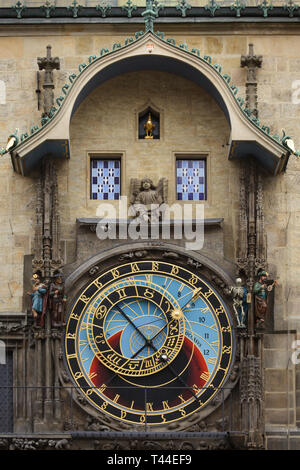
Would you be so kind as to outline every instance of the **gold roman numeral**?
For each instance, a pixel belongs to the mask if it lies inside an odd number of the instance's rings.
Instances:
[[[210,358],[206,361],[210,364],[215,365],[216,361],[217,358],[215,357],[211,357],[213,358]]]
[[[209,373],[207,372],[203,372],[200,374],[200,378],[205,381],[207,381],[209,378]]]
[[[117,292],[119,296],[119,299],[121,299],[125,297],[126,297],[125,289],[123,288],[122,288],[117,291]]]

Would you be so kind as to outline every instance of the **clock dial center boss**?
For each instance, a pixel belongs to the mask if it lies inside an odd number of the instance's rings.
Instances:
[[[146,260],[119,265],[103,273],[85,288],[75,302],[69,314],[66,327],[65,344],[66,359],[69,371],[75,384],[95,408],[113,417],[127,422],[144,423],[155,426],[183,419],[206,405],[225,382],[232,362],[234,338],[230,317],[225,305],[217,292],[204,280],[191,271],[174,263]]]

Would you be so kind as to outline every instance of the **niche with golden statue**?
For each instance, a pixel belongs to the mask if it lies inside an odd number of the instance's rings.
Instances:
[[[153,107],[148,106],[147,108],[142,111],[138,113],[138,138],[142,140],[150,141],[156,139],[160,139],[160,113],[152,108]]]

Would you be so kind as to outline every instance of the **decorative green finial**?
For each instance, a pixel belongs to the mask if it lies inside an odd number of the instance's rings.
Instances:
[[[157,12],[155,10],[153,6],[153,0],[146,0],[146,9],[142,14],[145,20],[145,32],[154,32],[154,21],[157,16]]]
[[[186,2],[186,0],[180,0],[178,4],[176,5],[176,9],[180,10],[182,15],[182,17],[186,17],[186,12],[187,10],[192,8],[191,5]]]
[[[17,1],[17,2],[13,7],[12,5],[12,9],[14,9],[15,10],[17,14],[17,18],[22,18],[22,11],[27,8],[26,7],[21,1]]]
[[[112,8],[108,1],[102,0],[100,4],[96,5],[96,10],[100,11],[103,18],[106,17],[106,13]]]
[[[294,16],[294,12],[296,9],[297,11],[299,7],[296,3],[295,4],[293,0],[289,0],[283,7],[284,9],[288,11],[289,15],[289,17],[293,17]]]
[[[271,0],[269,5],[268,0],[263,0],[263,1],[258,7],[263,10],[263,15],[264,17],[268,17],[268,11],[273,9],[273,4],[272,6]]]
[[[40,7],[40,8],[44,9],[46,18],[50,18],[51,14],[51,11],[54,11],[56,7],[56,6],[51,4],[49,0],[46,0],[45,4]]]
[[[230,8],[232,9],[230,10],[235,10],[236,12],[236,17],[240,17],[241,15],[241,11],[246,8],[246,5],[243,3],[239,1],[241,0],[236,0],[235,3],[231,4]]]
[[[132,12],[137,9],[137,5],[133,4],[134,3],[130,0],[127,0],[126,4],[122,6],[122,9],[128,12],[127,13],[128,18],[131,18],[132,16]]]
[[[76,18],[78,17],[78,12],[81,7],[82,6],[78,4],[77,0],[73,0],[73,1],[70,6],[67,7],[68,10],[72,10],[73,14],[73,17]]]
[[[156,17],[160,16],[159,15],[159,10],[164,9],[164,5],[157,0],[153,0],[152,4],[153,8],[153,10],[156,14]]]
[[[216,1],[214,0],[209,0],[209,2],[205,7],[205,9],[210,11],[210,14],[213,18],[215,15],[216,10],[220,8],[220,7]]]

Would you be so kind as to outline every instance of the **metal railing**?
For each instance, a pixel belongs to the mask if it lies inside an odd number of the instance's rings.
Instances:
[[[104,3],[113,6],[124,6],[127,0],[77,0],[77,4],[83,7],[95,7]],[[46,0],[23,0],[19,2],[27,8],[39,7],[45,5]],[[56,7],[66,7],[71,6],[74,0],[48,0],[48,3]],[[210,0],[190,0],[185,3],[187,3],[194,7],[202,7],[208,4]],[[17,4],[17,0],[0,0],[0,8],[11,7],[15,6]],[[180,0],[162,0],[157,2],[165,7],[170,6],[173,7],[180,3]],[[257,6],[261,4],[263,0],[243,0],[243,4],[247,6]],[[236,2],[233,0],[216,0],[216,3],[220,6],[229,6]],[[288,0],[268,0],[268,3],[272,3],[273,6],[281,6],[288,3]],[[143,8],[146,4],[146,0],[133,0],[132,3]]]
[[[10,434],[26,433],[31,435],[36,432],[36,422],[43,423],[46,434],[61,432],[68,434],[86,435],[93,434],[97,431],[97,424],[105,426],[105,420],[101,420],[105,414],[105,409],[96,408],[82,392],[80,388],[72,385],[66,386],[0,386],[0,436]],[[212,437],[228,434],[240,433],[238,429],[233,429],[233,411],[234,411],[232,394],[227,392],[232,389],[223,387],[215,390],[215,396],[210,400],[209,405],[214,404],[214,408],[218,411],[217,428],[206,425],[204,420],[199,432],[192,432],[190,437]],[[143,397],[139,399],[139,408],[132,410],[139,413],[139,420],[133,426],[137,425],[140,432],[147,433],[156,431],[158,427],[150,423],[150,417],[155,411],[165,415],[168,411],[167,407],[163,410],[156,410],[153,403],[153,411],[149,407],[149,400],[153,399],[153,393],[161,394],[161,388],[155,387],[146,387],[142,389]],[[78,425],[78,408],[81,404],[88,412],[87,405],[91,404],[89,410],[94,410],[90,425],[82,426]],[[201,400],[201,396],[194,395],[190,387],[176,386],[164,386],[162,391],[177,392],[182,395],[189,393],[187,400]],[[123,395],[128,401],[132,398],[131,391],[137,388],[132,385],[124,386],[113,386],[109,385],[105,394],[112,393],[115,398],[117,392],[128,392],[127,396]],[[111,432],[100,431],[102,437],[111,437]],[[103,390],[103,387],[90,387],[86,390]],[[113,398],[107,398],[108,402],[113,403]],[[123,431],[130,434],[130,421],[128,431]],[[50,419],[50,424],[48,432],[47,425]],[[57,430],[53,425],[57,421]],[[180,433],[176,432],[176,436],[180,438]],[[196,410],[195,418],[200,411]],[[207,387],[202,387],[203,393]],[[46,408],[49,410],[47,415]]]

